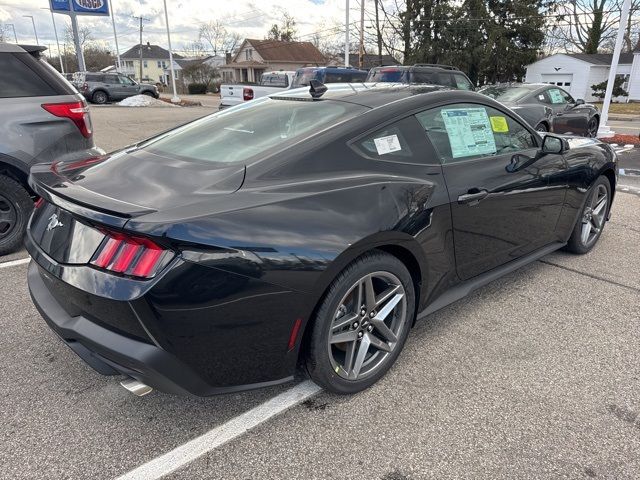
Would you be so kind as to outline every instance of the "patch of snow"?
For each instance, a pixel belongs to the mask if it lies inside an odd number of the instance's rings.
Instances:
[[[142,95],[137,95],[126,98],[118,103],[118,105],[126,107],[178,107],[178,105],[171,104],[158,99],[156,99],[150,96],[140,94]]]

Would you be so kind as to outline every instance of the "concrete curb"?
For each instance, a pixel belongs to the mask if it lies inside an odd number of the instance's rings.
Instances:
[[[614,114],[609,114],[608,119],[608,120],[621,121],[640,122],[640,115],[636,115]]]

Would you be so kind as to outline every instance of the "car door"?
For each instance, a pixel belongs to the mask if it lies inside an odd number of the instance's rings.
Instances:
[[[103,84],[112,100],[118,100],[122,98],[121,88],[118,80],[118,76],[113,74],[104,74],[103,77]]]
[[[561,88],[557,87],[550,87],[545,92],[551,107],[554,113],[554,133],[568,133],[582,135],[587,131],[588,115],[583,109],[577,108],[577,104],[570,94]]]
[[[565,169],[565,161],[562,155],[552,154],[540,155],[541,138],[532,130],[511,117],[507,112],[482,104],[449,104],[422,112],[416,115],[425,130],[441,161],[451,206],[456,265],[459,278],[466,280],[520,257],[557,240],[555,227],[563,206],[567,183],[561,174]]]
[[[126,98],[138,94],[139,89],[138,85],[129,78],[123,75],[118,75],[118,80],[120,85],[122,98]]]

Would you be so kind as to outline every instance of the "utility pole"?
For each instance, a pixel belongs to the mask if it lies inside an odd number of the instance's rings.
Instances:
[[[35,36],[37,46],[38,44],[39,46],[39,42],[36,29],[34,18],[32,15],[23,15],[23,17],[31,19]]]
[[[346,0],[346,8],[345,31],[345,50],[344,55],[345,67],[349,67],[350,62],[349,61],[349,39],[350,35],[349,28],[349,0]]]
[[[361,9],[360,26],[359,49],[359,68],[363,70],[364,64],[364,24],[365,10],[364,8],[365,0],[360,0]]]
[[[134,16],[132,17],[139,20],[139,36],[140,40],[139,51],[139,82],[142,82],[143,76],[143,46],[142,41],[143,25],[143,21],[150,21],[150,20],[141,16]]]
[[[378,65],[382,67],[382,36],[379,21],[379,0],[375,0],[375,12],[376,32],[377,36],[378,58]]]

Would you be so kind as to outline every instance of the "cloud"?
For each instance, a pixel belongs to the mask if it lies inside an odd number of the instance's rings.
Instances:
[[[172,37],[172,44],[177,51],[189,42],[197,40],[199,24],[212,20],[218,20],[224,23],[228,29],[238,33],[243,38],[263,38],[272,24],[280,22],[285,11],[294,17],[297,23],[298,35],[308,41],[314,33],[325,36],[336,32],[336,25],[343,23],[345,0],[237,0],[233,2],[194,0],[167,0]],[[133,16],[142,16],[149,20],[143,21],[143,40],[166,47],[167,42],[162,2],[155,0],[112,0],[120,47],[122,52],[139,42],[139,23]],[[2,0],[3,5],[0,9],[0,21],[14,24],[19,42],[26,43],[36,43],[30,19],[22,15],[34,15],[40,44],[51,45],[55,51],[55,38],[47,0]],[[89,27],[96,39],[113,48],[114,44],[111,18],[82,16],[78,20],[80,25]],[[55,14],[55,20],[61,42],[68,19],[66,15]]]

